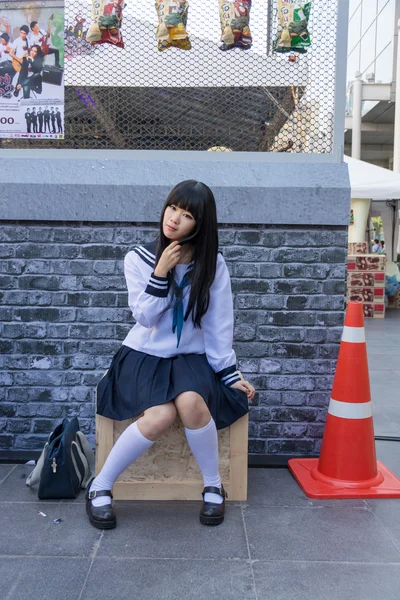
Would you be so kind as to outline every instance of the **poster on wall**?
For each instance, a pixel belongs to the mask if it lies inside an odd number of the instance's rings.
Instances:
[[[0,0],[0,138],[44,138],[63,139],[64,135],[64,0],[32,0],[25,2]]]

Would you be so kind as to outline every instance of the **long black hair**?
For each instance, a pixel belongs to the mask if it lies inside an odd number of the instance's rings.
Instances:
[[[191,213],[196,221],[195,234],[191,243],[193,250],[193,266],[189,274],[191,288],[188,305],[185,316],[186,321],[191,312],[194,327],[201,327],[201,321],[209,306],[210,298],[210,288],[215,278],[218,248],[218,237],[216,207],[214,196],[210,188],[203,183],[193,180],[186,180],[176,185],[170,193],[162,209],[160,221],[160,232],[156,249],[156,266],[163,252],[171,241],[164,235],[163,226],[164,214],[167,206],[174,205]]]

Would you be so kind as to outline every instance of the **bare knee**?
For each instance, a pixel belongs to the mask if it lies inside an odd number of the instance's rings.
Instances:
[[[154,441],[164,433],[172,424],[175,420],[177,415],[177,411],[173,402],[168,402],[168,403],[152,407],[144,412],[144,415],[137,422],[140,432],[149,440]]]
[[[207,406],[203,398],[198,394],[194,392],[184,392],[175,398],[175,405],[179,415],[183,423],[183,425],[189,429],[198,429],[208,424],[210,420],[211,416]]]

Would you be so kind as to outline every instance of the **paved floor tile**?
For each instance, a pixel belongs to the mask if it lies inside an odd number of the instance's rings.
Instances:
[[[233,560],[160,560],[100,559],[96,558],[83,593],[81,600],[109,600],[113,598],[120,600],[131,600],[135,598],[142,600],[203,600],[227,599],[232,600],[255,600],[252,576],[249,564],[245,561]]]
[[[268,560],[321,560],[375,562],[400,562],[400,553],[389,538],[384,529],[368,507],[364,509],[353,508],[334,510],[325,507],[309,509],[293,507],[249,507],[244,510],[244,514],[250,549],[251,559]]]
[[[0,553],[5,555],[66,556],[90,556],[95,542],[99,539],[101,532],[92,527],[88,521],[82,506],[46,502],[28,503],[8,503],[4,502],[1,505],[2,523],[0,530]],[[62,523],[54,524],[52,520],[62,518]],[[38,511],[43,512],[47,517],[39,516]]]
[[[9,464],[0,464],[0,484],[11,472],[15,467],[15,465]]]
[[[38,490],[38,486],[28,487],[25,482],[27,477],[34,468],[34,465],[13,465],[13,469],[3,481],[0,478],[0,498],[0,502],[5,501],[11,501],[38,502],[38,498],[37,494]]]
[[[278,468],[252,468],[249,469],[248,484],[248,499],[247,503],[252,506],[297,506],[306,507],[325,506],[339,508],[362,507],[366,504],[362,499],[341,501],[337,500],[314,500],[307,497],[297,483],[288,469]]]
[[[90,565],[90,559],[57,558],[17,557],[0,557],[0,599],[7,600],[78,600],[81,591]]]
[[[398,353],[400,334],[400,310],[387,310],[384,319],[365,319],[365,325],[370,378],[375,434],[382,436],[400,437],[400,367]]]
[[[174,503],[169,502],[156,504],[140,503],[116,503],[117,529],[105,533],[96,556],[143,558],[248,558],[248,553],[240,505],[227,505],[224,523],[216,527],[200,525],[199,518],[200,503]]]
[[[388,441],[376,440],[375,444],[376,446],[376,454],[378,459],[400,479],[400,443],[395,441]]]
[[[253,566],[256,588],[259,600],[377,600],[381,598],[385,600],[399,600],[400,565],[327,563],[321,562],[280,562],[276,563],[255,562]]]

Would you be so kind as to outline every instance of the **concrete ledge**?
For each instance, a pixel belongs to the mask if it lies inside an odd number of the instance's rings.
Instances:
[[[210,160],[210,153],[202,153],[207,156],[181,159],[181,153],[138,153],[66,151],[28,151],[0,152],[0,174],[2,185],[0,201],[0,220],[86,221],[95,222],[157,222],[161,206],[172,187],[181,180],[193,178],[205,182],[213,189],[217,202],[219,223],[294,225],[348,225],[350,206],[350,187],[347,165],[343,163],[297,162],[289,159],[285,162],[261,160],[253,157],[235,157],[234,153],[219,153]]]

